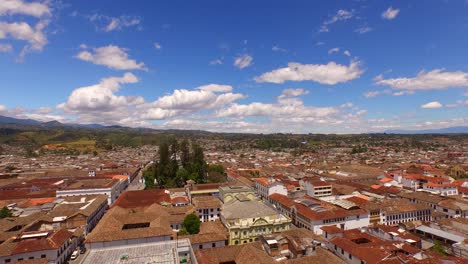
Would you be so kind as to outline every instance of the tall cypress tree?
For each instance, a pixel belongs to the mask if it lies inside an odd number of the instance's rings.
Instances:
[[[185,139],[181,142],[180,147],[180,152],[181,152],[180,156],[181,162],[183,167],[187,169],[187,167],[190,161],[190,157],[189,142]]]

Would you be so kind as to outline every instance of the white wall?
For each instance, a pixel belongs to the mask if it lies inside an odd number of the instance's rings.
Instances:
[[[370,222],[370,217],[369,213],[366,214],[362,214],[358,216],[349,216],[345,218],[345,221],[341,221],[332,223],[326,223],[325,224],[323,220],[317,220],[310,223],[313,228],[313,232],[318,235],[322,235],[323,231],[320,227],[334,225],[340,228],[343,223],[344,225],[344,230],[359,228],[369,226]]]
[[[361,260],[355,257],[356,256],[351,256],[351,260],[349,257],[349,253],[345,251],[338,247],[335,250],[335,245],[331,243],[327,243],[327,246],[331,252],[338,256],[342,259],[347,263],[352,264],[361,264]]]

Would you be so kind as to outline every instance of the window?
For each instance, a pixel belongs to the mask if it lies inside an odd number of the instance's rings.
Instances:
[[[212,243],[212,246],[213,248],[217,246],[216,245],[215,243]]]
[[[239,244],[239,242],[240,241],[236,240],[234,241],[235,245]]]
[[[10,263],[11,261],[11,259],[5,259],[5,263]]]
[[[348,259],[352,259],[352,255],[350,253],[348,257],[350,258]]]
[[[203,249],[203,245],[201,243],[199,246],[199,249]]]
[[[43,254],[42,253],[41,258],[46,258],[46,256],[47,255]]]
[[[344,250],[342,248],[341,250],[341,254],[344,254]]]

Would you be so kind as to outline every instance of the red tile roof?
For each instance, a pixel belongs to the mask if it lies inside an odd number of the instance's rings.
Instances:
[[[61,229],[51,234],[47,237],[26,239],[19,241],[15,246],[10,255],[20,254],[24,253],[31,252],[46,250],[57,249],[65,243],[67,239],[71,238],[73,235],[72,233],[64,229]]]
[[[331,234],[343,233],[345,231],[341,229],[334,225],[330,225],[332,226],[322,226],[321,229],[326,232],[326,233]]]
[[[124,192],[115,202],[113,206],[118,206],[124,208],[140,207],[144,207],[152,205],[152,204],[171,203],[171,199],[169,194],[163,189],[156,189],[152,190],[148,190],[128,191]]]

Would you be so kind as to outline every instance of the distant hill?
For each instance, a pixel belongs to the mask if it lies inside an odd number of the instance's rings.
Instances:
[[[54,121],[45,122],[41,123],[42,126],[51,127],[58,127],[63,126],[65,125],[59,122],[60,121],[52,120]]]
[[[392,134],[455,134],[468,133],[468,126],[457,126],[455,127],[451,127],[436,129],[416,130],[389,130],[385,131],[385,133]]]
[[[1,116],[0,114],[0,123],[11,124],[19,124],[32,125],[36,125],[41,124],[41,122],[31,119],[21,119],[4,116]]]
[[[79,124],[67,123],[65,124],[55,120],[46,122],[43,122],[31,119],[22,119],[4,116],[0,116],[0,124],[8,124],[29,125],[39,125],[47,127],[61,127],[65,126],[72,127],[95,128],[106,128],[106,126],[98,124]],[[115,126],[108,126],[111,127],[117,127]]]

